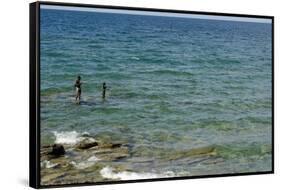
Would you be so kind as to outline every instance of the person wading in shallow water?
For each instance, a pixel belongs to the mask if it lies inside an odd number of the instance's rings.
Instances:
[[[102,89],[103,90],[102,94],[102,98],[105,99],[106,90],[107,86],[106,88],[106,84],[107,83],[103,82]]]
[[[81,83],[82,85],[81,81],[81,77],[79,76],[78,76],[76,81],[74,85],[76,93],[76,98],[75,96],[76,103],[80,104],[81,94]]]

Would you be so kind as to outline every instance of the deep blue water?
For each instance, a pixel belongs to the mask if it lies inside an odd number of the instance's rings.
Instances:
[[[271,43],[271,24],[181,18],[102,13],[48,10],[41,9],[41,69],[41,130],[42,144],[73,140],[79,135],[86,132],[103,139],[128,143],[132,148],[131,158],[127,161],[134,172],[157,172],[172,171],[178,174],[196,175],[271,170],[271,122],[272,118]],[[200,164],[189,165],[180,160],[172,163],[163,161],[168,152],[174,155],[177,151],[212,145],[217,148],[217,154],[224,159],[218,164]],[[82,76],[82,101],[80,106],[74,103],[74,85],[77,75]],[[153,164],[139,166],[134,160],[154,158]],[[101,99],[103,81],[107,83],[108,88],[106,100]]]

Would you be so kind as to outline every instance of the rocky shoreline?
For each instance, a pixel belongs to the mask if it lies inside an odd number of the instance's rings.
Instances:
[[[84,135],[81,137],[81,141],[73,145],[65,144],[58,144],[46,145],[42,146],[40,151],[41,165],[41,185],[48,185],[72,183],[81,183],[103,181],[107,180],[102,178],[99,173],[94,171],[99,171],[104,165],[103,163],[111,161],[117,161],[121,159],[125,158],[129,156],[129,152],[128,148],[125,144],[119,143],[107,143],[95,140],[95,138],[89,135]],[[98,163],[101,159],[103,162]]]
[[[147,162],[153,160],[153,157],[149,160],[143,160],[139,161],[138,158],[132,158],[134,157],[129,145],[125,143],[115,142],[104,142],[100,140],[96,140],[93,136],[83,134],[77,143],[73,144],[61,144],[43,145],[40,150],[41,168],[41,185],[59,185],[64,184],[87,183],[104,182],[108,181],[121,180],[117,178],[106,178],[101,174],[102,169],[109,167],[113,168],[113,172],[117,173],[120,172],[131,172],[134,170],[126,163],[143,162]],[[214,163],[223,161],[217,154],[216,149],[211,146],[206,147],[201,147],[183,151],[176,151],[172,153],[168,151],[165,154],[164,162],[172,162],[176,160],[181,160],[187,164],[192,164],[206,162]],[[174,177],[174,175],[171,174],[159,176],[162,177]]]

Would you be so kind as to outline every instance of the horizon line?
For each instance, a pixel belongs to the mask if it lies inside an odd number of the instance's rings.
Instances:
[[[229,21],[259,23],[261,23],[272,24],[272,20],[268,18],[248,18],[236,16],[223,16],[198,14],[186,13],[177,13],[163,12],[151,11],[129,10],[114,9],[106,8],[99,8],[81,7],[77,7],[62,5],[44,5],[44,4],[39,7],[43,9],[56,10],[64,10],[73,11],[90,12],[103,13],[124,14],[134,15],[155,16],[171,17],[182,18],[201,19],[214,20]]]

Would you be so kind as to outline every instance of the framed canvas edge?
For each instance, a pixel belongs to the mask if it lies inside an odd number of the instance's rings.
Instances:
[[[39,78],[40,72],[40,55],[39,50],[40,52],[39,44],[40,46],[39,36],[40,32],[39,31],[40,27],[39,20],[39,2],[29,3],[29,62],[30,60],[29,67],[29,126],[29,183],[30,187],[36,188],[40,188],[40,116],[37,114],[40,114],[40,102],[39,98],[40,98],[39,92],[40,86],[39,88],[40,82]]]
[[[226,13],[197,11],[162,9],[153,8],[131,7],[122,6],[100,5],[91,4],[69,3],[59,2],[37,1],[29,4],[29,63],[30,61],[29,68],[30,73],[29,76],[29,186],[37,189],[67,187],[71,187],[95,185],[100,185],[121,184],[126,183],[149,182],[194,179],[206,178],[229,177],[255,175],[270,174],[274,174],[275,161],[274,140],[274,16],[262,15],[252,15],[246,14]],[[125,180],[104,182],[82,183],[78,183],[58,185],[41,185],[40,182],[41,179],[40,172],[40,98],[40,5],[45,5],[68,6],[76,7],[99,8],[125,10],[148,11],[158,12],[175,13],[196,14],[218,16],[244,17],[251,18],[258,18],[271,19],[272,33],[271,39],[272,49],[272,58],[271,56],[272,64],[272,106],[272,157],[271,170],[267,171],[223,174],[203,175],[193,176],[173,177],[163,178],[147,179]]]

